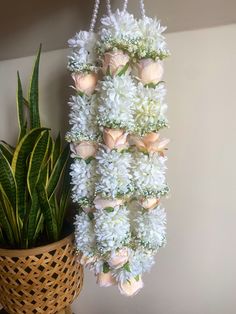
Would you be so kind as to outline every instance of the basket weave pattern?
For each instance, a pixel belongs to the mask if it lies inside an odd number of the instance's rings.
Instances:
[[[48,313],[46,314],[56,313],[71,304],[74,299],[79,295],[83,282],[83,268],[76,260],[73,243],[73,236],[71,235],[62,240],[52,244],[34,249],[24,250],[6,250],[0,249],[0,303],[8,313],[30,314],[31,313]]]

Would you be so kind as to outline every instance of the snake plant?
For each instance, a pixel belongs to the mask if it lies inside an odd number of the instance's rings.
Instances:
[[[42,243],[57,241],[63,236],[63,230],[70,191],[69,176],[70,157],[69,156],[69,146],[63,148],[60,133],[54,141],[51,135],[50,129],[41,126],[39,110],[39,97],[38,93],[39,77],[39,67],[41,50],[40,46],[33,69],[32,77],[27,100],[23,95],[22,86],[19,73],[17,73],[18,88],[17,89],[17,106],[19,126],[19,135],[15,148],[3,141],[0,142],[0,247],[15,248],[28,248],[36,246]]]

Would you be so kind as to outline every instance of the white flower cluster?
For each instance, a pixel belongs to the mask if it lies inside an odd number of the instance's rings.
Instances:
[[[96,192],[104,197],[108,197],[113,198],[128,194],[132,189],[132,179],[130,167],[131,167],[131,154],[127,152],[119,152],[115,150],[110,150],[102,148],[99,151],[96,158],[98,163],[97,168],[97,172],[98,178],[96,186]]]
[[[99,38],[97,43],[99,55],[107,51],[114,49],[121,49],[125,51],[135,58],[151,58],[155,59],[159,58],[162,59],[170,55],[166,45],[165,38],[162,33],[166,30],[166,27],[161,26],[159,20],[148,17],[145,17],[139,20],[136,20],[133,15],[126,12],[118,10],[110,16],[106,16],[101,19],[101,27],[99,33]]]
[[[106,76],[103,81],[100,82],[99,105],[98,110],[98,123],[102,126],[113,128],[125,128],[129,130],[133,129],[133,118],[134,102],[136,90],[136,87],[133,81],[129,75],[123,75],[121,76],[116,76],[113,78],[109,76]]]
[[[97,97],[94,93],[92,96],[88,96],[84,95],[82,96],[78,95],[76,96],[72,96],[69,102],[70,108],[69,120],[69,124],[72,125],[70,132],[67,133],[66,137],[69,142],[73,141],[74,142],[86,140],[90,140],[92,141],[98,139],[99,135],[99,130],[98,125],[96,122],[98,102]]]
[[[76,246],[78,250],[84,252],[85,255],[89,257],[89,256],[93,256],[96,242],[95,241],[95,236],[93,224],[92,220],[89,217],[87,213],[83,212],[79,213],[81,214],[75,216],[75,238]]]
[[[138,243],[148,249],[155,251],[159,248],[165,244],[166,230],[166,214],[164,210],[158,207],[149,212],[139,212],[134,222],[135,228],[135,235]]]
[[[71,173],[70,171],[71,179],[71,184],[73,185],[72,190],[72,198],[73,202],[76,202],[80,204],[86,205],[90,205],[93,201],[94,196],[95,192],[95,185],[97,180],[96,169],[96,162],[94,159],[92,160],[88,163],[82,159],[75,159],[71,166]]]
[[[98,123],[99,125],[111,128],[125,128],[126,130],[135,132],[136,134],[143,135],[150,132],[155,132],[168,125],[168,121],[166,116],[167,106],[164,100],[165,98],[166,90],[163,83],[158,84],[155,88],[149,87],[144,87],[142,83],[140,83],[136,86],[130,75],[114,76],[114,78],[107,76],[100,83],[100,90],[98,98],[99,103],[98,110]]]
[[[130,226],[128,217],[128,213],[127,209],[123,206],[117,206],[111,210],[112,209],[100,209],[96,211],[94,215],[95,221],[95,231],[98,250],[102,254],[109,252],[115,249],[121,248],[124,245],[130,243]]]
[[[73,48],[73,52],[69,57],[68,69],[73,72],[77,72],[80,71],[84,72],[89,71],[94,71],[96,68],[95,64],[96,62],[96,57],[97,59],[95,48],[95,44],[97,40],[97,34],[88,32],[86,31],[80,31],[80,32],[76,34],[73,38],[68,41],[69,47]]]
[[[70,108],[69,121],[71,128],[66,137],[71,144],[73,161],[71,168],[72,200],[78,204],[78,213],[75,218],[75,231],[76,247],[81,257],[81,263],[93,271],[100,286],[109,286],[116,283],[121,293],[129,296],[134,295],[143,287],[142,274],[150,270],[154,262],[154,258],[159,248],[166,244],[166,213],[160,205],[160,198],[168,193],[168,187],[166,181],[166,162],[165,151],[168,140],[162,140],[157,132],[169,124],[166,116],[167,106],[165,102],[166,90],[162,80],[163,66],[161,60],[170,55],[163,34],[165,29],[158,20],[147,17],[138,20],[126,11],[118,11],[101,19],[101,27],[98,34],[82,31],[69,41],[69,45],[72,49],[68,67],[72,74],[77,95],[71,97],[69,102]]]
[[[138,24],[133,15],[125,11],[121,11],[118,9],[115,13],[110,16],[104,16],[101,20],[101,25],[99,33],[100,36],[102,41],[106,41],[106,40],[111,38],[120,39],[132,39],[139,38],[141,35],[138,25]]]
[[[134,132],[140,135],[144,135],[150,132],[155,132],[168,125],[168,121],[166,117],[167,106],[164,101],[165,93],[166,95],[166,90],[164,84],[159,84],[154,88],[150,87],[144,87],[142,83],[139,83],[137,89],[137,95],[135,99],[134,114],[134,119],[135,127]]]
[[[133,184],[136,196],[149,196],[158,197],[162,196],[168,192],[168,188],[166,184],[165,179],[166,165],[167,157],[163,157],[156,154],[146,154],[141,152],[137,152],[134,156],[132,163]]]
[[[144,18],[139,20],[138,23],[139,31],[141,32],[141,36],[145,44],[148,48],[149,51],[157,51],[161,53],[164,53],[169,54],[166,43],[165,38],[162,33],[166,30],[167,27],[165,27],[161,26],[160,21],[155,18],[146,17],[146,16]]]

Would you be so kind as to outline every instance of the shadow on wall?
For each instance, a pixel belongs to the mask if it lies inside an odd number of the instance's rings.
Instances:
[[[0,34],[1,49],[0,54],[0,60],[7,59],[11,59],[17,57],[33,55],[36,47],[40,41],[43,43],[43,51],[55,50],[66,46],[65,38],[70,38],[74,33],[74,29],[88,29],[90,17],[93,8],[94,0],[52,0],[48,1],[28,0],[24,0],[22,1],[15,1],[13,6],[11,1],[2,1],[1,5],[0,16],[1,23]],[[27,45],[19,45],[15,43],[27,43]],[[101,1],[103,6],[105,1]],[[102,7],[101,12],[104,11]]]

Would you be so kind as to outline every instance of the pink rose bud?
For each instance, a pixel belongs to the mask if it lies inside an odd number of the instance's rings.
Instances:
[[[103,273],[104,272],[97,274],[97,284],[101,287],[108,287],[116,284],[116,280],[115,279],[112,275],[111,272]]]
[[[143,84],[144,85],[149,84],[151,83],[156,84],[160,81],[161,81],[164,71],[162,63],[159,61],[155,61],[151,59],[142,59],[136,64],[135,69],[135,73],[139,79]]]
[[[112,252],[110,258],[108,262],[109,266],[115,269],[117,269],[121,267],[128,261],[129,257],[129,252],[128,248],[124,247],[124,248],[117,250],[119,251]]]
[[[107,74],[107,72],[113,76],[117,74],[129,61],[129,56],[122,51],[120,50],[116,51],[105,52],[104,56],[103,66],[102,70],[105,75]],[[127,72],[131,70],[127,69]]]
[[[159,198],[148,198],[144,199],[141,199],[139,202],[142,207],[148,210],[150,210],[154,208],[159,204],[160,200]]]
[[[109,207],[113,207],[113,208],[117,206],[119,206],[123,204],[123,200],[121,199],[106,199],[99,197],[101,196],[96,196],[96,199],[95,197],[94,202],[95,208],[99,210],[99,209],[103,209]]]
[[[88,95],[91,95],[94,91],[96,87],[98,79],[98,77],[96,73],[74,73],[73,72],[72,77],[75,83],[75,87],[78,92],[80,92],[84,93]]]
[[[164,150],[168,149],[166,147],[169,142],[169,140],[167,139],[159,140],[160,135],[157,133],[152,132],[143,137],[134,136],[130,136],[130,137],[129,141],[131,145],[135,145],[140,151],[151,153],[158,153],[162,156],[164,156]]]
[[[113,148],[120,150],[124,149],[128,147],[127,137],[127,133],[122,129],[111,129],[105,128],[103,132],[103,138],[106,146],[110,149],[115,149]]]
[[[81,159],[86,159],[90,157],[94,157],[96,154],[97,148],[97,144],[95,143],[84,141],[83,141],[79,143],[71,143],[70,146],[71,150],[74,155],[71,156],[73,157],[77,156],[83,158]]]
[[[118,287],[121,294],[125,295],[126,296],[133,296],[137,294],[143,287],[144,286],[143,282],[141,278],[141,276],[139,276],[138,281],[136,278],[132,278],[123,283],[119,283]]]

